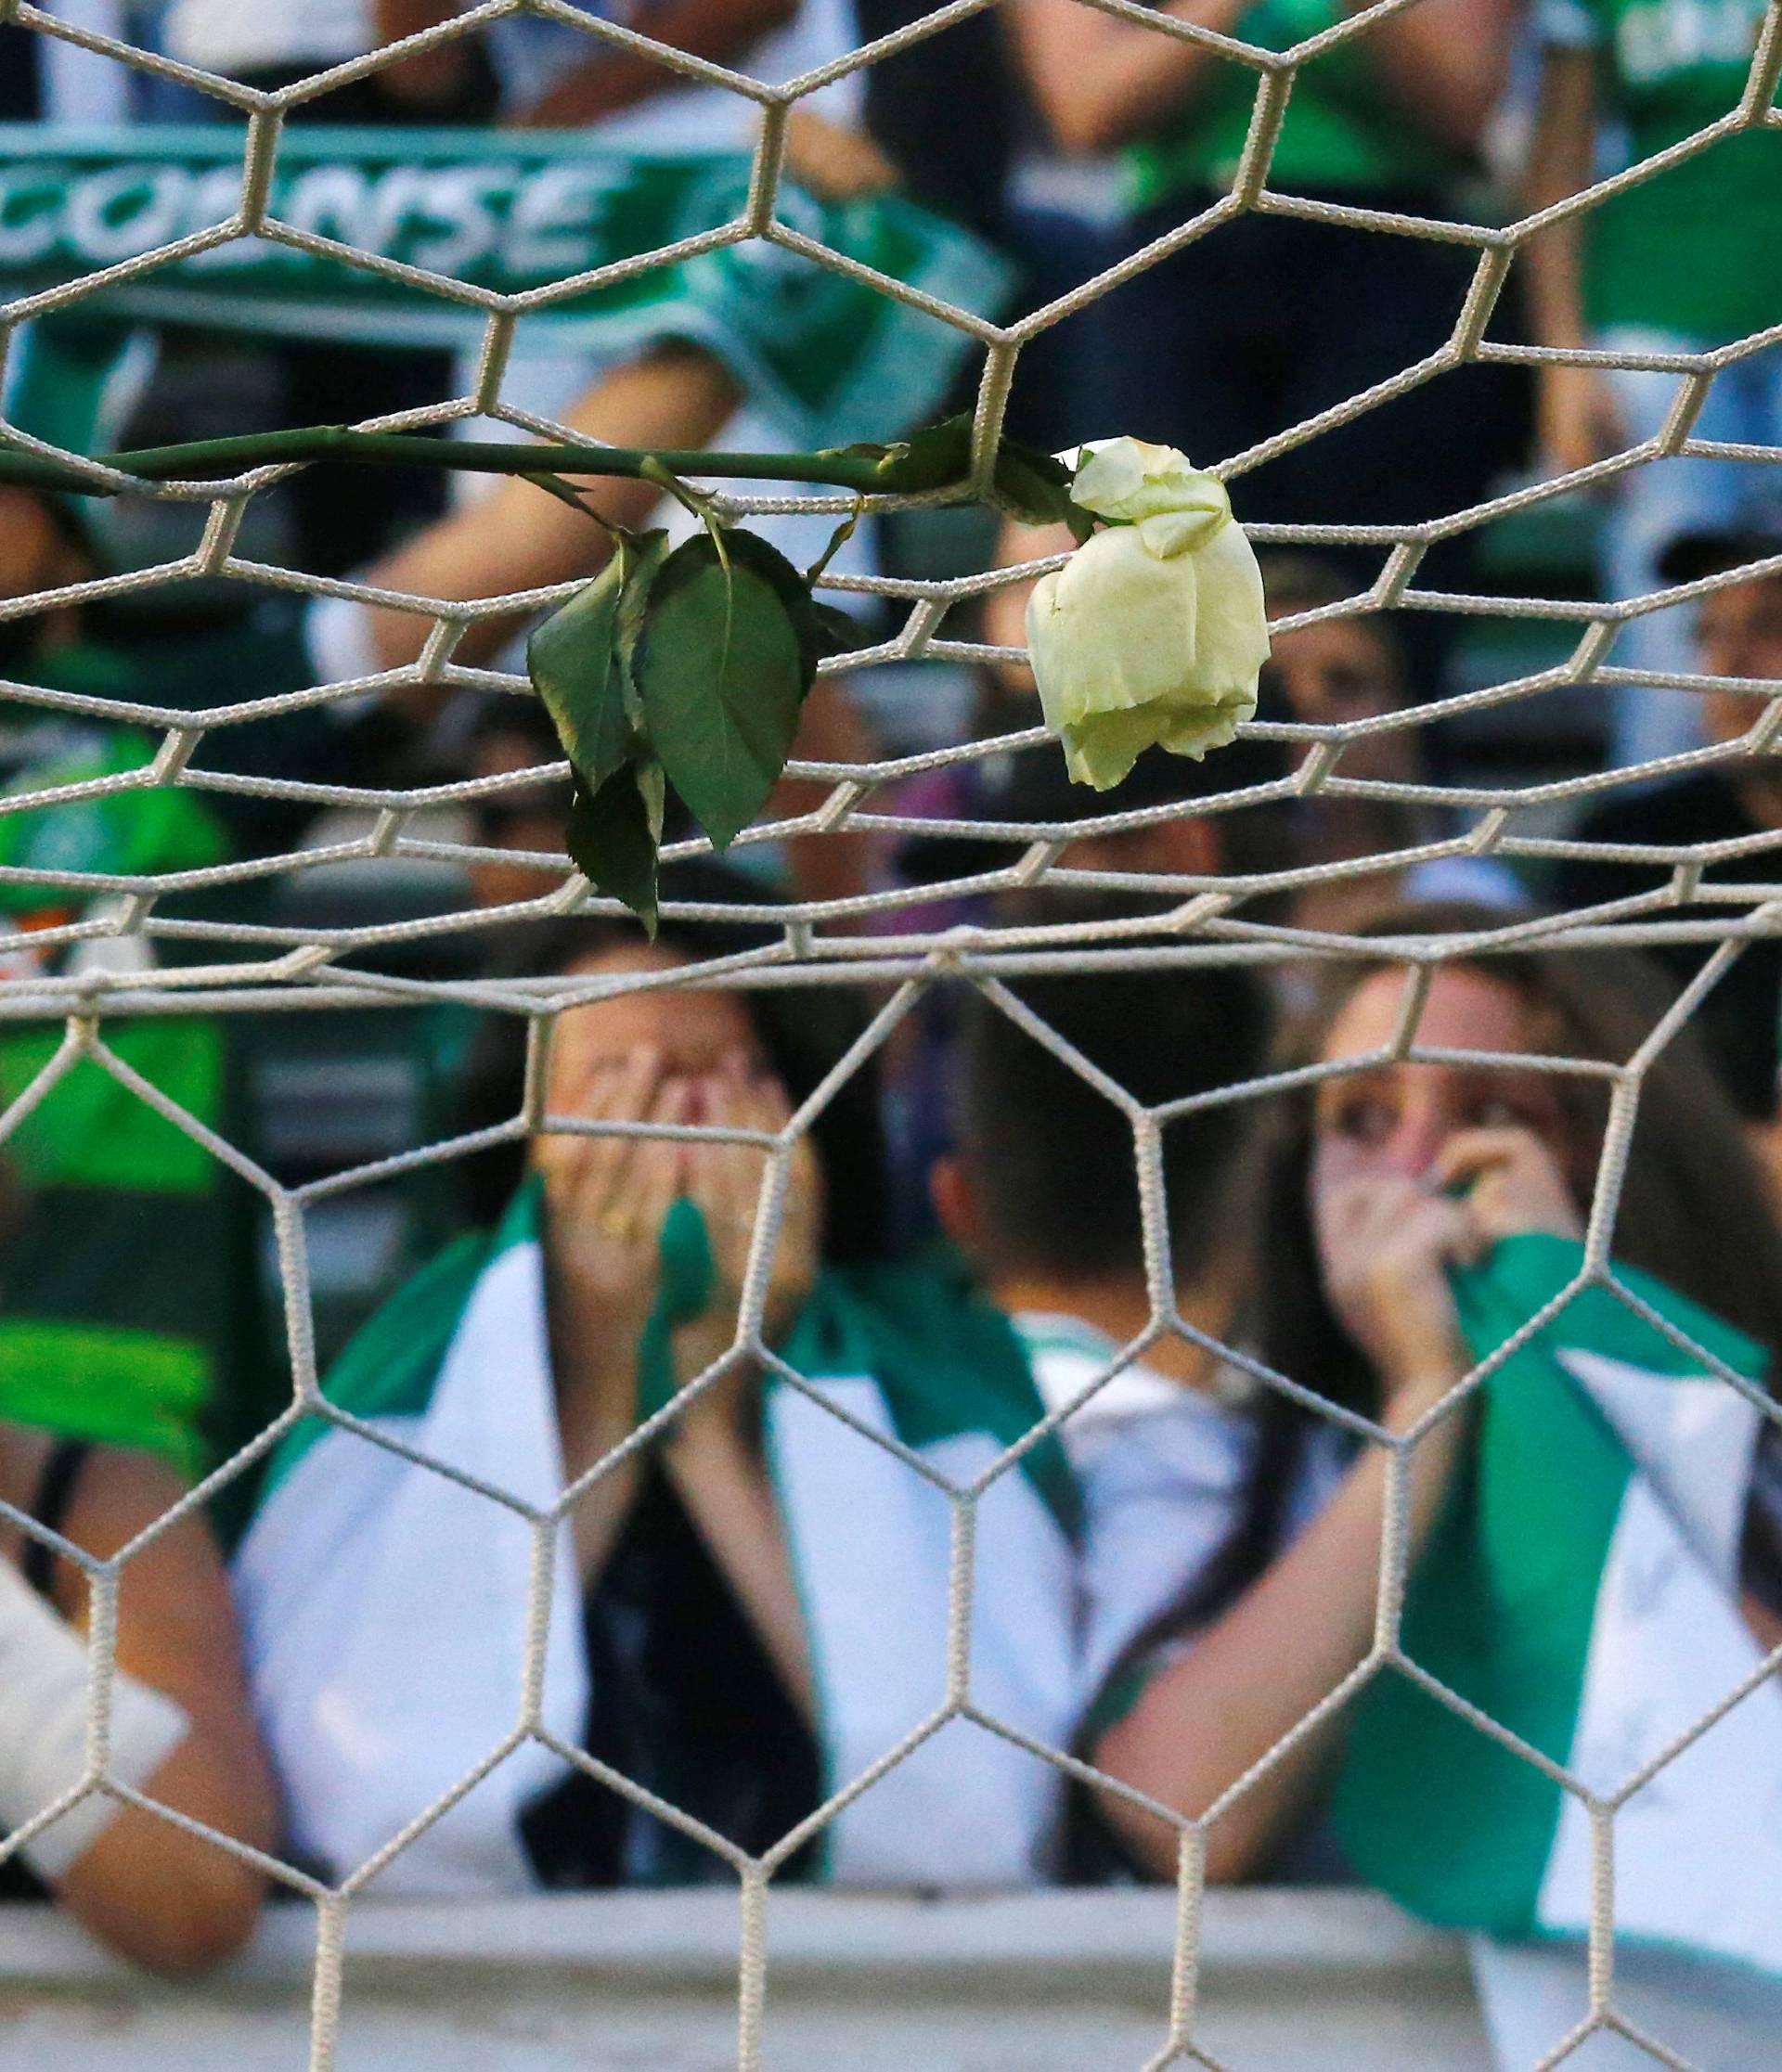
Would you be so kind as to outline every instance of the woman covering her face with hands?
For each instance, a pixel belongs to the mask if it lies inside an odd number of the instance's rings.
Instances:
[[[791,1110],[742,997],[734,993],[639,991],[564,1015],[551,1048],[549,1107],[554,1115],[737,1134],[731,1138],[559,1134],[539,1138],[533,1153],[548,1221],[547,1289],[565,1474],[573,1481],[628,1437],[641,1415],[661,1407],[644,1396],[684,1386],[715,1368],[734,1344],[766,1163],[760,1145],[784,1128]],[[573,1519],[577,1555],[585,1576],[622,1575],[653,1540],[658,1560],[671,1548],[742,1615],[726,1680],[752,1679],[761,1709],[778,1730],[763,1743],[739,1742],[739,1752],[797,1746],[809,1771],[810,1667],[794,1587],[761,1454],[757,1369],[734,1358],[676,1417],[651,1455],[634,1455],[593,1485]],[[817,1279],[824,1180],[808,1137],[798,1138],[786,1159],[777,1239],[767,1263],[761,1328],[769,1344],[781,1340]],[[640,1381],[639,1355],[663,1296],[663,1237],[677,1211],[680,1229],[694,1229],[686,1209],[697,1212],[710,1299],[666,1332],[667,1371]],[[672,971],[674,952],[613,949],[570,966],[570,976]],[[721,1705],[724,1687],[717,1682],[704,1699]]]
[[[1547,950],[1440,963],[1418,1000],[1403,962],[1341,970],[1305,1054],[1319,1064],[1353,1063],[1297,1094],[1274,1150],[1262,1229],[1251,1349],[1272,1369],[1396,1436],[1418,1432],[1408,1456],[1405,1526],[1414,1567],[1472,1443],[1477,1397],[1423,1422],[1474,1367],[1452,1277],[1490,1258],[1501,1240],[1584,1235],[1608,1122],[1609,1079],[1595,1066],[1632,1060],[1662,1013],[1662,996],[1629,960]],[[1213,1551],[1186,1571],[1178,1602],[1132,1649],[1104,1699],[1094,1762],[1187,1818],[1201,1816],[1362,1663],[1373,1648],[1388,1512],[1388,1456],[1269,1388],[1227,1414],[1242,1422],[1237,1471],[1206,1484],[1199,1544]],[[1782,1249],[1761,1179],[1733,1118],[1683,1033],[1647,1069],[1612,1234],[1617,1266],[1643,1269],[1769,1348],[1782,1346]],[[1330,1873],[1339,1861],[1323,1815],[1347,1731],[1343,1710],[1324,1718],[1222,1809],[1207,1833],[1210,1878]],[[1130,1852],[1156,1875],[1174,1875],[1180,1839],[1175,1826],[1109,1795],[1101,1809]],[[1493,917],[1478,909],[1408,908],[1373,932],[1420,937],[1487,931]],[[1744,1612],[1763,1645],[1782,1639],[1773,1563],[1747,1575]],[[1396,1058],[1408,1014],[1429,1060]],[[1578,1061],[1578,1069],[1543,1069],[1534,1060]],[[1754,1511],[1747,1555],[1765,1526]]]
[[[654,946],[627,925],[578,922],[527,952],[526,970],[561,972],[571,991],[543,1054],[545,1126],[495,1238],[464,1243],[404,1290],[344,1355],[324,1393],[449,1473],[419,1472],[340,1431],[288,1448],[237,1567],[259,1709],[288,1786],[296,1848],[339,1873],[366,1860],[463,1779],[511,1729],[536,1646],[544,1658],[530,1740],[397,1854],[385,1876],[407,1891],[672,1884],[733,1877],[738,1857],[780,1848],[788,1874],[872,1882],[1013,1882],[1040,1873],[1062,1811],[1055,1774],[991,1734],[944,1729],[821,1829],[802,1829],[828,1798],[923,1722],[945,1698],[953,1506],[898,1450],[943,1454],[949,1474],[992,1459],[1044,1414],[1007,1328],[947,1271],[878,1257],[883,1184],[871,1068],[837,1072],[864,1023],[846,992],[701,985],[693,968],[763,941],[759,931],[666,921]],[[1037,1736],[1066,1737],[1071,1725],[1069,1542],[1044,1478],[1063,1463],[1045,1447],[982,1499],[979,1546],[1001,1588],[980,1589],[976,1674],[992,1705]],[[522,1100],[517,1024],[499,1096],[488,1113],[510,1124]],[[552,1515],[534,1525],[447,1478],[455,1473]],[[755,891],[714,869],[698,876],[703,897],[759,906]],[[541,1629],[535,1598],[543,1566],[551,1585]]]

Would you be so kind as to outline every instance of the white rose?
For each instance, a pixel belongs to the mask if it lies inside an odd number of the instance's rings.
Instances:
[[[1262,587],[1254,552],[1232,513],[1223,485],[1172,449],[1121,438],[1082,449],[1072,490],[1075,502],[1114,522],[1090,538],[1063,568],[1036,583],[1027,611],[1027,650],[1048,725],[1063,744],[1071,779],[1105,791],[1123,779],[1141,752],[1154,745],[1194,758],[1229,741],[1256,708],[1258,674],[1270,650]]]

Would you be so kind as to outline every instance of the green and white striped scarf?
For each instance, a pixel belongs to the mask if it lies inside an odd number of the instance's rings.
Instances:
[[[390,346],[477,347],[489,321],[486,293],[538,296],[520,316],[512,349],[627,357],[667,337],[705,344],[795,447],[885,439],[936,413],[969,341],[955,325],[876,290],[859,268],[981,316],[995,315],[1014,285],[1009,264],[978,239],[895,193],[825,201],[787,184],[778,196],[777,220],[857,270],[853,276],[757,237],[628,269],[640,256],[740,225],[749,204],[751,156],[731,144],[664,150],[613,145],[584,133],[296,127],[280,137],[267,212],[280,224],[340,246],[340,258],[246,237],[113,282],[81,302],[82,316]],[[240,204],[240,135],[222,123],[97,132],[42,124],[0,125],[0,301],[86,277],[226,220]],[[395,262],[407,274],[378,273],[363,258]]]

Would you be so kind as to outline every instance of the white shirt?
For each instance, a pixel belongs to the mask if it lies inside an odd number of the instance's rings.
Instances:
[[[44,120],[97,126],[120,123],[130,120],[133,75],[127,68],[107,56],[46,34],[35,38]],[[124,0],[47,0],[44,11],[73,26],[114,38],[127,35]]]
[[[313,65],[320,68],[361,56],[377,46],[370,0],[172,0],[165,12],[161,41],[163,51],[177,60],[230,77],[256,70]]]
[[[1084,1529],[1079,1569],[1081,1663],[1086,1702],[1091,1702],[1127,1647],[1153,1618],[1191,1592],[1242,1525],[1249,1500],[1258,1430],[1244,1403],[1257,1386],[1236,1368],[1221,1367],[1211,1388],[1193,1388],[1135,1364],[1106,1382],[1065,1418],[1059,1435],[1084,1493]],[[1115,1341],[1078,1319],[1030,1311],[1012,1318],[1048,1412],[1076,1404],[1118,1354]],[[1283,1520],[1285,1538],[1296,1536],[1332,1496],[1349,1465],[1349,1443],[1340,1427],[1326,1425],[1314,1430],[1301,1454]]]
[[[748,145],[760,120],[755,104],[727,89],[689,84],[675,85],[600,124],[598,134],[615,142],[658,148]],[[507,108],[523,109],[536,103],[558,83],[605,48],[598,39],[554,20],[522,16],[503,18],[486,32],[489,51]],[[846,54],[858,40],[851,0],[805,0],[792,20],[729,61],[729,68],[768,84],[780,84]],[[857,122],[862,91],[858,72],[821,89],[805,103],[838,122]],[[583,11],[648,34],[652,27],[650,0],[627,6],[584,6]]]

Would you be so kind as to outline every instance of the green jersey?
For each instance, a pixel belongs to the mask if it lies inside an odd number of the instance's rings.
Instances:
[[[1286,193],[1378,189],[1400,190],[1440,187],[1462,168],[1457,157],[1417,131],[1400,102],[1382,85],[1365,38],[1344,43],[1303,67],[1295,83],[1271,165],[1270,187]],[[1218,58],[1196,82],[1190,101],[1180,116],[1127,153],[1130,198],[1136,207],[1157,201],[1188,188],[1228,188],[1243,150],[1260,75],[1246,66]],[[1264,0],[1240,17],[1233,33],[1256,46],[1277,50],[1288,47],[1348,18],[1342,0]]]
[[[1585,311],[1596,328],[1630,324],[1660,328],[1705,343],[1724,343],[1782,322],[1782,135],[1752,129],[1723,139],[1684,162],[1607,200],[1585,217]],[[1595,55],[1599,109],[1605,120],[1624,125],[1631,163],[1667,149],[1736,109],[1745,87],[1764,11],[1763,0],[1543,0],[1540,30],[1548,47],[1588,49]]]
[[[189,1473],[202,1467],[212,1436],[236,1445],[253,1422],[249,1361],[258,1348],[254,1247],[260,1227],[244,1182],[95,1058],[79,1058],[10,1134],[0,1155],[0,1418],[163,1453]],[[44,808],[0,809],[0,965],[13,981],[64,968],[95,946],[38,952],[34,934],[97,913],[114,894],[82,880],[187,871],[293,845],[309,808],[190,787],[117,791]],[[306,660],[293,610],[280,604],[242,623],[169,637],[95,639],[45,655],[27,678],[51,689],[181,710],[224,707],[307,686]],[[153,1016],[101,1022],[104,1049],[200,1126],[229,1136],[231,1046],[214,1019]],[[212,730],[193,764],[232,774],[340,779],[351,775],[366,732],[313,708]],[[152,761],[158,740],[129,727],[46,720],[11,790],[32,791],[124,774]],[[0,1023],[0,1110],[24,1095],[57,1057],[66,1034],[60,1022]],[[219,913],[214,894],[163,895],[155,911]],[[205,941],[187,954],[226,958],[228,950]]]

